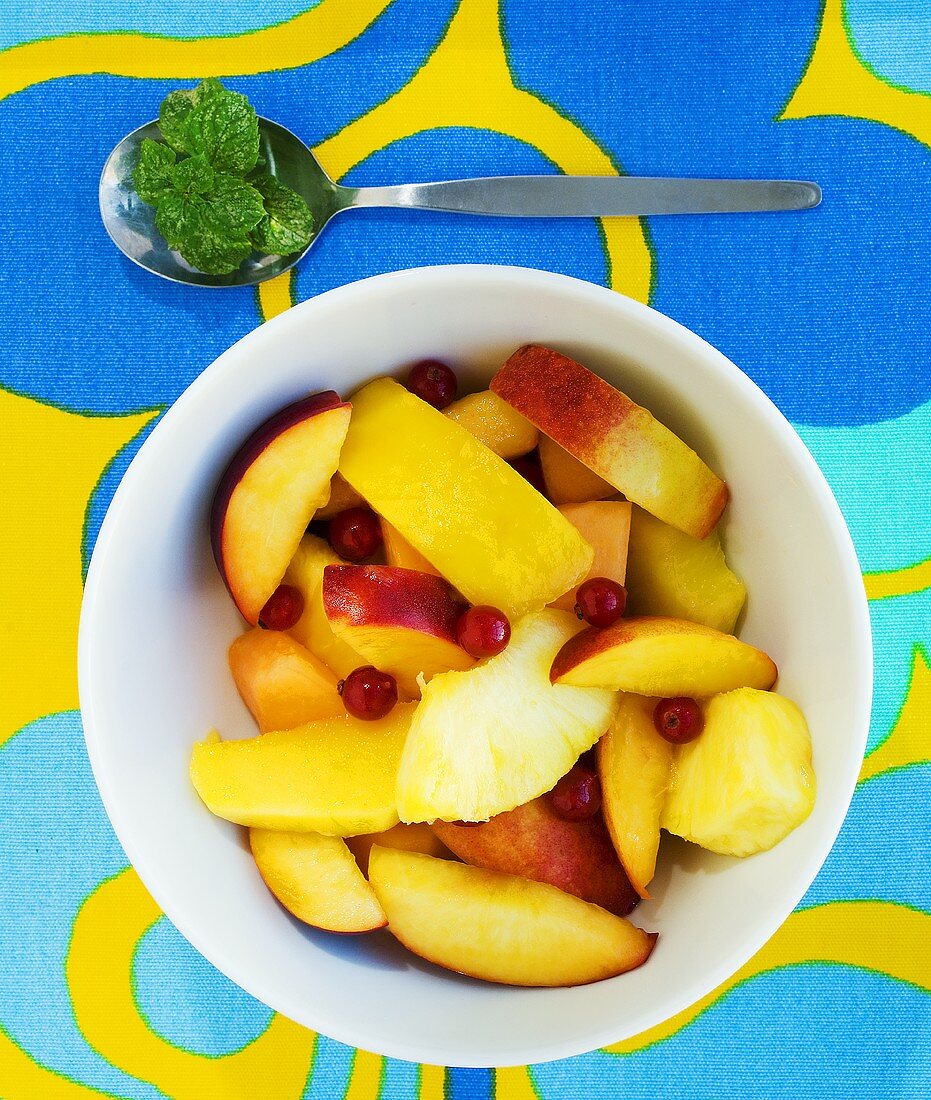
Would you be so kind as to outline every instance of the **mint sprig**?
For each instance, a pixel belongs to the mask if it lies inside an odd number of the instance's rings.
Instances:
[[[165,143],[144,139],[132,181],[141,200],[156,207],[155,224],[166,240],[192,266],[208,274],[224,274],[234,271],[253,250],[269,254],[287,255],[304,249],[312,238],[314,219],[304,199],[269,173],[256,173],[248,180],[244,179],[260,162],[258,117],[245,96],[228,90],[212,77],[193,89],[171,92],[161,104],[158,124]]]

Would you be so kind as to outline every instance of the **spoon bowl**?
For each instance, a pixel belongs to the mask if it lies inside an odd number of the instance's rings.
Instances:
[[[301,195],[309,205],[314,217],[314,236],[303,251],[286,256],[252,253],[236,271],[221,275],[206,274],[190,266],[177,251],[170,249],[155,224],[155,208],[141,200],[135,191],[132,180],[142,141],[147,138],[159,142],[162,136],[157,121],[153,120],[124,137],[111,152],[102,171],[99,186],[99,205],[104,226],[112,241],[130,260],[149,271],[171,281],[213,287],[252,285],[274,277],[292,268],[304,256],[330,217],[348,204],[340,199],[345,191],[327,177],[309,149],[295,134],[271,120],[259,117],[260,153],[268,171]]]

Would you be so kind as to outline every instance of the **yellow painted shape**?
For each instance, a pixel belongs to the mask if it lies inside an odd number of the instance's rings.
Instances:
[[[879,122],[909,134],[927,145],[931,145],[931,99],[928,95],[889,85],[871,72],[856,52],[845,24],[842,0],[826,0],[817,40],[805,74],[782,113],[783,119],[838,115]]]
[[[276,1100],[299,1100],[303,1093],[313,1057],[315,1034],[276,1014],[265,1032],[241,1050],[222,1057],[209,1057],[181,1050],[153,1033],[140,1014],[132,993],[132,958],[141,937],[162,915],[131,867],[104,882],[84,901],[75,920],[64,968],[77,1027],[94,1050],[125,1073],[151,1084],[175,1100],[230,1100],[235,1097],[264,1097],[273,1081]]]
[[[354,1052],[349,1081],[343,1100],[378,1100],[384,1075],[384,1058],[380,1056],[358,1049]]]
[[[496,1068],[494,1082],[495,1087],[494,1100],[539,1100],[539,1095],[534,1086],[529,1067]]]
[[[337,180],[372,153],[392,143],[428,130],[457,127],[495,131],[534,146],[566,174],[617,175],[617,168],[610,156],[572,121],[534,95],[515,86],[502,37],[499,0],[462,0],[441,43],[411,81],[388,99],[320,144],[314,151],[330,176]],[[601,219],[611,287],[644,302],[648,299],[652,275],[652,261],[641,220],[633,218]]]
[[[9,48],[0,55],[0,99],[40,82],[59,77],[103,73],[126,77],[196,79],[278,71],[308,64],[333,53],[355,39],[388,7],[392,0],[324,0],[319,5],[282,23],[236,35],[179,39],[128,32],[71,35],[44,39]]]
[[[864,582],[868,600],[876,600],[897,596],[912,595],[931,587],[931,557],[928,560],[897,570],[864,574]]]
[[[263,321],[267,321],[284,312],[294,304],[293,295],[293,271],[288,271],[276,277],[259,284],[257,289],[258,305]]]
[[[72,1081],[36,1063],[0,1029],[0,1080],[2,1084],[4,1100],[85,1100],[99,1100],[103,1096],[113,1095]]]
[[[858,782],[863,783],[891,770],[903,768],[913,764],[931,761],[931,670],[927,657],[920,647],[915,647],[909,685],[903,705],[896,722],[887,739],[865,758]]]
[[[419,1067],[419,1086],[417,1100],[445,1100],[446,1071],[444,1067],[424,1064]]]
[[[0,692],[0,743],[33,719],[78,706],[76,675],[78,621],[82,594],[81,539],[86,504],[108,461],[156,415],[154,410],[117,417],[81,416],[0,389],[0,568],[4,591],[0,604],[0,665],[3,669],[3,686]]]
[[[873,971],[931,991],[931,914],[889,902],[879,901],[838,901],[793,913],[768,943],[739,971],[714,991],[671,1019],[628,1040],[603,1048],[614,1055],[635,1053],[674,1035],[734,988],[761,974],[788,966],[812,962],[847,965]]]

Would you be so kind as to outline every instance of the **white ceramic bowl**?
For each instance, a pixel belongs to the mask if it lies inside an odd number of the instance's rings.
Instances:
[[[250,333],[211,365],[166,414],[127,471],[106,517],[88,574],[80,637],[80,694],[88,749],[99,788],[119,840],[160,907],[197,949],[241,987],[290,1018],[348,1044],[412,1061],[465,1066],[520,1065],[568,1056],[635,1035],[686,1008],[732,974],[765,943],[801,898],[831,849],[855,786],[868,728],[872,670],[868,613],[856,557],[837,505],[817,466],[786,420],[760,390],[720,353],[670,319],[603,288],[540,271],[490,266],[450,266],[399,272],[343,287],[304,303]],[[635,921],[661,934],[653,957],[635,972],[592,985],[554,990],[508,988],[466,979],[433,967],[404,952],[387,934],[342,938],[306,928],[283,911],[263,885],[238,828],[215,818],[200,803],[187,779],[191,744],[215,725],[229,738],[255,735],[227,671],[226,648],[242,626],[211,561],[207,512],[219,476],[237,445],[270,413],[307,392],[331,387],[348,394],[368,378],[438,355],[456,366],[466,390],[480,388],[513,350],[527,341],[553,345],[583,362],[646,406],[688,442],[730,483],[732,499],[724,526],[728,556],[751,594],[741,635],[770,652],[782,670],[778,688],[801,705],[811,724],[818,797],[809,820],[772,851],[742,861],[713,855],[677,841],[664,842],[654,900],[636,910]]]

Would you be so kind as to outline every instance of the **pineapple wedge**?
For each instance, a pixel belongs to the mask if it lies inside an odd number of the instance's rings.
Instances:
[[[594,744],[610,725],[619,704],[616,694],[609,690],[551,685],[548,672],[555,653],[582,625],[570,613],[544,609],[515,623],[510,644],[502,653],[469,671],[440,673],[423,687],[422,700],[415,713],[398,772],[397,802],[401,821],[465,820],[482,821],[532,800],[553,787],[582,753]]]
[[[627,561],[628,614],[635,616],[665,616],[689,620],[726,633],[733,633],[737,620],[746,600],[746,588],[738,576],[727,566],[718,531],[713,529],[704,539],[698,539],[664,523],[637,506],[632,506]]]
[[[671,782],[660,824],[670,832],[718,853],[745,856],[772,848],[808,817],[815,802],[816,782],[811,760],[811,739],[805,718],[796,704],[772,692],[743,688],[713,697],[705,707],[705,728],[697,739],[676,748]]]

